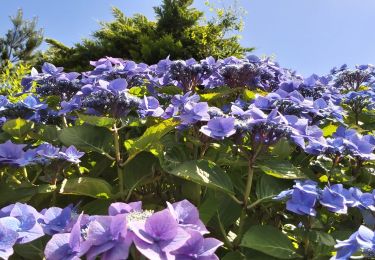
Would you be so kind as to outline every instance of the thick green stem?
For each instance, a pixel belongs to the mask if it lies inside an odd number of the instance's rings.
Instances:
[[[121,196],[124,196],[124,187],[123,174],[123,170],[121,167],[122,160],[121,157],[120,144],[120,140],[118,132],[118,129],[115,122],[115,124],[113,126],[113,135],[114,139],[115,155],[116,164],[119,182],[119,189]]]
[[[254,172],[252,160],[251,159],[249,160],[248,169],[247,182],[244,194],[243,205],[239,221],[239,227],[238,232],[235,243],[237,245],[241,242],[244,231],[244,226],[247,215],[247,212],[246,212],[249,201],[249,198],[251,191]]]
[[[248,161],[248,171],[246,185],[245,189],[243,202],[242,209],[239,221],[239,227],[238,231],[237,236],[234,242],[236,246],[241,242],[244,231],[244,226],[247,216],[247,209],[250,201],[249,199],[252,187],[253,178],[254,172],[254,163],[258,155],[261,151],[262,149],[262,145],[260,144],[257,148],[255,152],[250,157]]]

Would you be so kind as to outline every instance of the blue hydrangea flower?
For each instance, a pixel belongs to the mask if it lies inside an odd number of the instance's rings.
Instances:
[[[72,207],[71,205],[62,209],[58,207],[51,207],[47,209],[41,213],[43,216],[41,220],[39,221],[41,224],[43,228],[44,233],[49,235],[53,235],[57,233],[63,233],[67,231],[67,227],[68,227],[72,219]]]
[[[310,181],[300,182],[302,181],[297,181],[293,188],[293,192],[290,199],[286,202],[286,209],[300,215],[305,215],[316,216],[316,211],[315,207],[317,203],[318,199],[318,193],[317,186],[316,182]]]
[[[342,184],[336,184],[329,187],[325,187],[322,192],[322,194],[319,202],[330,211],[337,213],[344,214],[348,213],[347,212],[347,201],[345,197],[345,193],[348,194],[348,191],[344,189]]]

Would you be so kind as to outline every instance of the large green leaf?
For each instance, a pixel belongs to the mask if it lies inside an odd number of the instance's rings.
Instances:
[[[110,198],[112,195],[112,188],[110,184],[104,180],[99,178],[85,177],[81,177],[77,178],[65,179],[64,180],[61,185],[60,192],[62,194],[67,194],[80,195],[87,196],[95,198]]]
[[[187,161],[181,164],[168,172],[179,177],[183,178],[207,187],[223,191],[230,194],[233,194],[233,186],[231,181],[229,177],[221,168],[214,163],[209,161],[203,160],[191,161]]]
[[[158,162],[157,158],[152,154],[148,152],[142,152],[138,154],[130,161],[124,166],[124,184],[125,188],[129,189],[133,189],[142,183],[149,181],[152,174],[153,174],[153,170]]]
[[[130,139],[125,141],[125,146],[128,152],[129,156],[133,156],[138,153],[142,151],[152,151],[152,148],[159,143],[161,138],[166,134],[175,128],[178,123],[172,119],[168,119],[155,125],[148,127],[142,136],[136,139]]]
[[[26,187],[10,188],[9,184],[3,183],[1,184],[0,185],[0,206],[13,203],[30,199],[33,196],[40,193],[48,193],[53,191],[57,187],[55,186],[46,184],[37,186],[38,185]]]
[[[90,115],[82,114],[78,113],[79,118],[83,121],[89,124],[97,126],[104,127],[112,126],[116,121],[114,118],[105,117],[101,117]]]
[[[20,118],[16,118],[18,119],[14,119],[6,121],[2,127],[3,131],[4,131],[14,137],[20,138],[21,139],[25,138],[28,133],[29,132],[30,132],[34,125],[34,123]]]
[[[268,255],[282,259],[293,259],[300,256],[295,252],[295,249],[292,243],[286,235],[276,228],[272,226],[253,226],[245,233],[241,242],[241,246],[253,249],[261,252]]]
[[[258,199],[270,198],[279,194],[281,191],[289,189],[293,185],[292,181],[273,177],[273,176],[262,174],[264,175],[261,175],[257,182],[256,189],[256,194]]]
[[[64,145],[68,146],[73,145],[82,150],[87,151],[95,151],[101,153],[109,153],[112,149],[112,145],[113,141],[111,132],[107,129],[100,127],[88,125],[83,125],[79,126],[76,126],[62,129],[59,135],[59,138]]]
[[[307,177],[301,172],[299,168],[295,167],[293,164],[288,161],[284,161],[278,160],[274,158],[270,159],[265,162],[264,161],[259,163],[258,166],[263,172],[274,177],[284,179],[303,179]]]

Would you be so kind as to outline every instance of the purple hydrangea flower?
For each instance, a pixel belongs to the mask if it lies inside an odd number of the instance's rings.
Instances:
[[[80,158],[86,153],[78,151],[72,144],[71,146],[70,146],[64,150],[60,151],[59,154],[62,158],[68,161],[76,164],[80,162],[79,158]]]
[[[187,228],[195,230],[201,233],[201,234],[205,234],[209,233],[202,221],[199,218],[199,213],[197,208],[191,203],[187,200],[182,201],[171,204],[167,201],[168,208],[180,226],[186,229]]]
[[[0,219],[0,258],[4,259],[8,259],[13,253],[13,247],[14,245],[17,241],[19,237],[17,231],[20,225],[20,224],[19,220],[13,217],[3,217],[1,218]]]
[[[0,217],[6,217],[8,216],[16,218],[19,222],[19,225],[16,230],[19,236],[16,242],[21,244],[30,242],[44,235],[43,229],[39,223],[39,221],[43,216],[39,213],[32,207],[28,205],[20,203],[16,203],[5,207],[0,210]]]
[[[150,259],[175,259],[171,256],[171,252],[176,250],[185,244],[189,238],[189,234],[180,227],[172,215],[169,210],[164,210],[155,213],[144,222],[133,222],[130,228],[134,233],[134,237],[133,240],[136,247],[143,255]]]
[[[142,117],[150,116],[155,117],[160,117],[164,112],[164,111],[160,106],[159,102],[156,98],[152,97],[153,96],[147,97],[145,96],[140,105],[139,113],[140,113]]]
[[[217,249],[224,244],[222,242],[214,238],[204,238],[201,233],[189,229],[190,238],[186,241],[184,245],[175,251],[171,252],[178,260],[190,260],[194,259],[205,260],[219,260],[219,258],[214,254]]]
[[[223,139],[227,137],[231,136],[236,133],[236,131],[234,127],[235,119],[232,117],[226,117],[228,118],[222,117],[217,117],[212,119],[208,122],[206,126],[202,126],[200,130],[202,133],[215,139]]]
[[[141,201],[137,201],[139,202],[125,203],[119,202],[113,203],[109,206],[108,213],[110,216],[114,216],[120,214],[124,214],[139,211],[139,212],[142,211],[142,203]]]
[[[132,241],[130,236],[128,236],[126,218],[125,214],[120,214],[113,216],[96,216],[95,219],[90,222],[87,227],[87,236],[85,241],[83,242],[82,247],[85,248],[81,253],[85,252],[87,259],[96,259],[96,257],[100,255],[102,260],[123,259],[127,259],[129,252],[129,248]]]
[[[78,218],[72,229],[70,233],[62,233],[53,235],[47,244],[45,248],[44,253],[46,259],[57,260],[79,260],[81,255],[81,245],[83,241],[81,231],[81,225],[82,213]]]
[[[22,144],[15,144],[8,140],[8,141],[2,144],[0,144],[0,164],[16,164],[15,162],[23,157],[25,153],[24,149],[26,145]]]

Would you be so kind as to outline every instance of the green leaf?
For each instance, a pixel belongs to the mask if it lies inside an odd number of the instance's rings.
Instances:
[[[241,246],[253,249],[274,257],[282,259],[292,259],[300,256],[296,253],[292,243],[287,236],[278,229],[272,226],[253,226],[245,233],[241,242]]]
[[[13,119],[5,122],[2,128],[5,132],[15,137],[22,139],[24,139],[28,133],[29,132],[30,132],[34,125],[34,123],[20,118],[16,118],[18,119]]]
[[[148,152],[142,152],[138,154],[124,166],[124,172],[123,170],[124,180],[124,184],[125,188],[131,190],[142,183],[149,181],[153,173],[153,170],[158,162],[157,158],[152,154]]]
[[[107,215],[108,213],[108,208],[113,201],[112,200],[104,199],[95,199],[86,204],[82,207],[82,211],[86,214],[93,215]]]
[[[266,162],[262,162],[258,165],[261,170],[265,173],[274,177],[284,179],[303,179],[307,177],[296,167],[291,163],[288,161],[282,161],[275,159],[271,159]]]
[[[199,207],[199,211],[200,219],[204,222],[202,223],[207,224],[216,213],[218,209],[219,205],[219,201],[215,195],[216,194],[212,191],[213,192],[208,192],[206,198],[203,202]]]
[[[217,92],[211,93],[200,94],[200,97],[202,101],[212,101],[223,98],[223,96],[230,94],[236,91],[235,89],[225,88],[221,88],[223,89],[217,89],[221,92]]]
[[[272,176],[263,174],[258,180],[256,187],[256,194],[258,199],[261,199],[278,195],[281,191],[289,189],[293,184],[291,181],[282,179],[276,178]]]
[[[60,192],[62,194],[67,194],[80,195],[87,196],[95,198],[110,198],[112,195],[112,188],[110,184],[104,180],[99,178],[85,177],[80,177],[78,178],[64,179],[61,185]]]
[[[16,244],[14,247],[15,254],[22,257],[22,259],[28,259],[32,260],[37,259],[43,259],[44,257],[44,252],[45,246],[49,240],[48,236],[45,236],[38,239],[25,244]]]
[[[331,136],[332,136],[333,133],[335,133],[338,127],[339,126],[335,125],[330,124],[325,127],[323,128],[322,129],[324,137]]]
[[[163,87],[158,89],[158,92],[162,94],[174,95],[179,94],[183,94],[183,93],[182,89],[174,85],[171,85],[167,86],[163,86]]]
[[[124,144],[128,152],[129,156],[133,156],[142,151],[151,151],[154,146],[159,143],[161,138],[166,134],[174,129],[178,122],[172,119],[168,119],[163,121],[158,124],[148,127],[142,136],[136,139],[132,139],[126,140]]]
[[[214,163],[209,161],[203,160],[196,161],[187,161],[181,164],[175,168],[168,171],[169,173],[185,179],[213,189],[220,190],[225,192],[229,194],[233,194],[233,187],[232,183],[230,179],[224,171],[218,166]]]
[[[9,187],[9,184],[4,183],[0,185],[0,206],[17,202],[26,200],[37,194],[42,193],[47,193],[51,192],[55,190],[56,186],[46,184],[38,186],[23,187],[13,188]]]
[[[105,127],[112,126],[116,121],[116,119],[112,118],[105,117],[101,117],[89,115],[78,113],[79,118],[83,121],[89,124],[101,127]]]
[[[237,251],[232,251],[234,252],[230,252],[225,255],[222,259],[223,260],[245,260],[245,256],[239,252]]]
[[[281,138],[274,146],[272,150],[272,154],[276,156],[280,159],[285,159],[289,158],[290,154],[292,153],[293,149],[289,142],[286,138]]]
[[[112,143],[113,141],[111,132],[107,129],[100,127],[88,125],[82,125],[80,126],[76,126],[62,129],[59,135],[59,138],[62,143],[67,146],[73,145],[80,149],[88,152],[91,151],[95,151],[101,153],[109,153],[112,149]]]
[[[247,89],[244,89],[243,95],[244,99],[244,100],[249,101],[255,99],[256,93]]]

